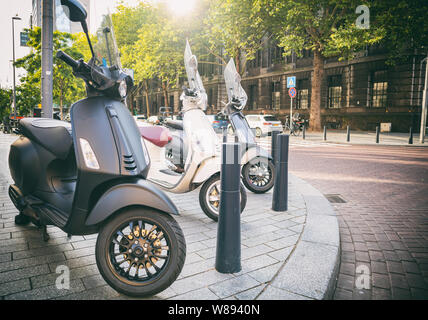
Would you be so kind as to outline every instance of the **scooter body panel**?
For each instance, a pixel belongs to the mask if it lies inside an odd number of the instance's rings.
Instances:
[[[126,183],[115,185],[104,193],[91,211],[85,223],[88,226],[96,225],[103,222],[116,212],[125,207],[138,205],[153,208],[165,213],[176,215],[179,215],[178,209],[166,194],[158,188],[142,179],[140,179],[132,183]]]

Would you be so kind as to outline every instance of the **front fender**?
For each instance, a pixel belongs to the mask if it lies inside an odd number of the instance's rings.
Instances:
[[[109,189],[102,195],[93,208],[88,216],[86,223],[87,226],[95,225],[105,220],[117,211],[122,208],[134,205],[139,205],[153,208],[166,213],[175,215],[179,215],[178,209],[168,196],[158,188],[144,180],[139,180],[135,183],[127,183],[115,185]]]
[[[270,160],[273,160],[271,156],[268,151],[265,150],[265,149],[258,146],[254,147],[252,147],[246,150],[243,155],[241,159],[241,165],[244,165],[257,157],[266,158]]]

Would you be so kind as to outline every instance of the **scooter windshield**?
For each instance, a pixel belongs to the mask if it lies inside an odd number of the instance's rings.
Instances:
[[[241,77],[237,71],[233,58],[229,62],[225,68],[224,72],[224,76],[228,97],[230,103],[233,99],[237,99],[241,102],[240,109],[244,108],[247,102],[247,95],[241,85]]]
[[[205,94],[205,90],[200,76],[198,70],[198,65],[196,57],[192,53],[189,42],[187,41],[184,55],[184,59],[185,67],[189,84],[189,88],[194,91],[196,90],[203,94]]]
[[[107,11],[100,15],[97,19],[98,20],[95,27],[90,29],[95,33],[96,40],[95,38],[94,49],[95,56],[99,63],[105,66],[116,66],[121,68],[120,58],[118,49],[115,37],[111,14],[107,8]]]

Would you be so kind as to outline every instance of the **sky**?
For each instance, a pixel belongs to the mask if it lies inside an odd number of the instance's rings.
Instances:
[[[15,20],[15,58],[17,59],[21,58],[29,53],[30,49],[26,47],[21,47],[19,41],[20,32],[25,28],[30,28],[30,16],[32,12],[32,0],[0,0],[0,40],[4,47],[0,51],[0,87],[7,87],[11,88],[13,83],[13,70],[11,61],[13,56],[12,47],[12,16],[18,15],[23,20]],[[118,0],[91,0],[91,19],[95,22],[94,16],[99,16],[104,12],[107,5],[111,8],[114,8]],[[16,68],[16,80],[19,84],[19,75],[23,75],[24,70]],[[138,0],[126,0],[125,2],[131,5],[135,5]]]

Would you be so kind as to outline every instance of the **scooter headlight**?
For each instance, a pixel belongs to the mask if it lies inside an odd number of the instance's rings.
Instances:
[[[96,170],[100,169],[100,167],[94,152],[91,147],[89,143],[86,139],[80,138],[80,144],[82,152],[86,167],[90,168],[91,169],[96,169]]]
[[[121,98],[125,98],[127,95],[127,84],[125,79],[121,81],[118,88],[118,91]]]

